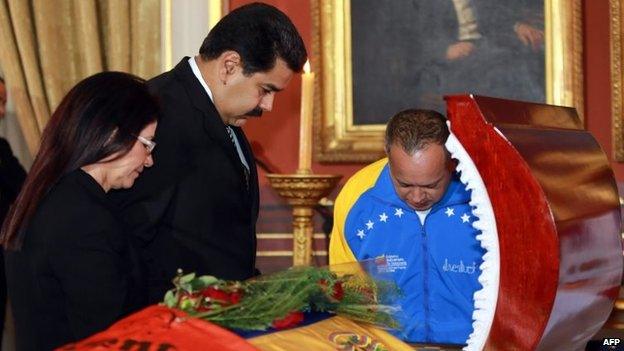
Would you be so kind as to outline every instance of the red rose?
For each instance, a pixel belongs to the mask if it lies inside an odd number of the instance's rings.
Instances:
[[[226,303],[231,300],[230,299],[228,294],[222,290],[212,287],[207,287],[202,290],[201,293],[202,296],[207,297],[213,300],[215,300],[222,303]]]
[[[241,293],[237,291],[233,291],[229,296],[229,302],[234,305],[239,303],[242,297]]]
[[[284,329],[289,328],[295,326],[299,324],[303,321],[303,313],[300,311],[291,312],[283,318],[274,320],[271,326],[276,329]]]
[[[331,292],[330,297],[338,301],[342,300],[344,296],[344,290],[341,281],[337,280],[339,281],[334,282]],[[324,279],[320,279],[318,283],[320,286],[323,292],[327,293],[328,289],[328,282]]]
[[[333,298],[338,301],[340,301],[343,299],[344,295],[344,290],[341,282],[340,281],[336,281],[333,286],[332,298]]]
[[[197,308],[197,312],[206,312],[211,310],[211,307],[209,306],[205,306],[207,305],[199,304],[201,305]]]

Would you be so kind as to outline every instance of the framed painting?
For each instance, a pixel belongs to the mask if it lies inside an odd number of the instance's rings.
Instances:
[[[317,72],[314,121],[314,151],[316,160],[322,162],[370,162],[383,156],[383,135],[386,121],[397,112],[409,108],[435,109],[444,112],[444,94],[468,93],[575,107],[582,119],[583,110],[582,35],[581,0],[354,0],[312,0],[313,29],[312,64]]]
[[[622,19],[622,15],[624,10],[624,0],[610,0],[610,28],[611,74],[611,92],[613,152],[615,159],[620,162],[624,161],[624,113],[622,85],[624,81],[624,73],[622,69],[624,55],[623,30],[624,23]]]

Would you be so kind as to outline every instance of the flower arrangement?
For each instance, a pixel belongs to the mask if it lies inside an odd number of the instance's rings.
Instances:
[[[227,328],[245,330],[265,330],[269,328],[283,329],[297,325],[303,321],[303,312],[326,312],[338,314],[357,321],[376,324],[385,327],[396,328],[397,324],[393,316],[398,308],[381,302],[390,300],[399,294],[395,284],[388,281],[374,279],[359,268],[355,273],[339,275],[329,268],[301,267],[294,267],[284,271],[244,281],[224,281],[211,276],[197,276],[193,273],[183,275],[181,271],[173,282],[176,287],[165,294],[164,302],[168,307],[180,309],[194,317],[203,319]]]

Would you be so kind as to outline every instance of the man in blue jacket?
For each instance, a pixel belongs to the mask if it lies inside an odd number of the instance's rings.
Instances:
[[[388,123],[386,133],[386,149],[387,157],[362,169],[347,182],[336,200],[333,228],[330,245],[330,265],[370,259],[385,262],[383,269],[393,277],[403,294],[400,300],[402,311],[397,318],[402,327],[394,333],[409,342],[465,344],[472,329],[472,313],[474,309],[474,292],[481,289],[478,279],[484,252],[476,238],[478,231],[471,225],[476,219],[469,204],[470,194],[454,170],[454,164],[444,145],[449,133],[444,116],[434,111],[424,110],[405,110],[392,117]]]

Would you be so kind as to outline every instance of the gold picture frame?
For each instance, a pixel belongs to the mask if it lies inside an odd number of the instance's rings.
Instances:
[[[383,157],[383,132],[386,126],[382,124],[358,125],[354,123],[353,110],[351,59],[351,0],[311,0],[313,29],[311,65],[318,75],[315,90],[314,126],[314,154],[317,162],[369,162]],[[545,44],[545,87],[546,103],[575,107],[580,117],[584,115],[582,56],[582,17],[581,0],[544,0]]]
[[[624,117],[622,89],[623,78],[622,63],[624,46],[622,40],[624,40],[622,27],[624,24],[621,17],[624,10],[624,0],[610,0],[610,27],[611,77],[612,125],[613,153],[616,160],[621,162],[624,161],[624,132],[623,119]]]

